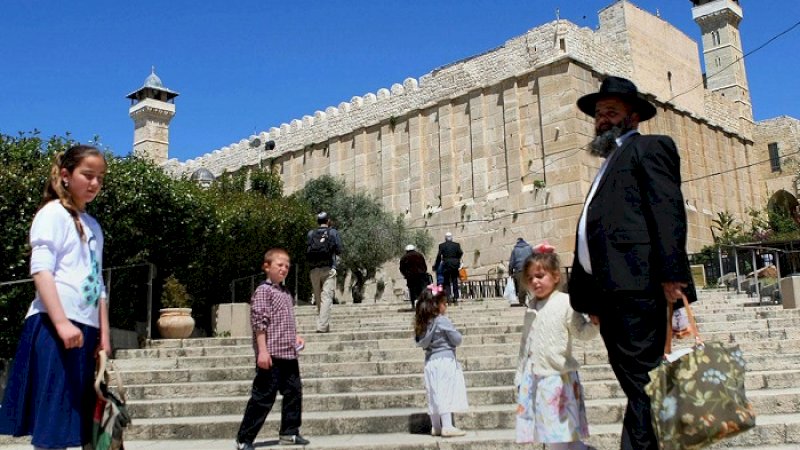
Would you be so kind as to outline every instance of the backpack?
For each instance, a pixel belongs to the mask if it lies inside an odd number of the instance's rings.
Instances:
[[[334,246],[334,240],[329,234],[330,228],[318,228],[312,232],[307,249],[307,261],[312,268],[324,267],[332,265],[332,261]]]

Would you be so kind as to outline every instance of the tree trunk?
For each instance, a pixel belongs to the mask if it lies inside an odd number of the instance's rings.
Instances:
[[[352,270],[351,273],[352,277],[351,288],[351,292],[353,300],[353,303],[362,303],[364,296],[364,290],[366,279],[363,273],[359,270]]]

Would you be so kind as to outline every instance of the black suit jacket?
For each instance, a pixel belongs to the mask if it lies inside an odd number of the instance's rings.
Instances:
[[[586,211],[586,232],[593,275],[587,274],[579,262],[577,254],[577,233],[573,266],[569,284],[569,292],[573,308],[577,311],[599,315],[603,309],[601,293],[626,292],[648,293],[653,296],[663,298],[662,282],[673,281],[692,283],[686,250],[687,223],[683,197],[680,188],[680,159],[674,142],[667,136],[635,134],[627,138],[623,145],[612,154],[606,170]],[[691,285],[686,293],[692,301],[697,298]]]
[[[439,245],[439,249],[437,255],[434,265],[434,270],[438,269],[439,264],[443,264],[443,269],[452,271],[454,270],[458,270],[460,265],[460,261],[463,255],[463,252],[459,243],[452,241],[445,241]]]

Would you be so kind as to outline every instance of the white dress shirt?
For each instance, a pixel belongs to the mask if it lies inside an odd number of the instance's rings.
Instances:
[[[638,134],[638,130],[634,130],[629,131],[616,139],[617,149],[613,150],[606,158],[602,164],[594,180],[589,193],[586,199],[582,213],[580,218],[577,232],[578,234],[577,250],[578,260],[586,273],[593,274],[592,270],[586,230],[586,219],[588,208],[592,200],[600,181],[606,172],[608,164],[613,155],[622,145],[626,139],[634,134]]]

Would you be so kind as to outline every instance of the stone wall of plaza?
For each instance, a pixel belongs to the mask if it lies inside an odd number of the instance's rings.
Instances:
[[[762,121],[758,123],[754,131],[754,139],[758,154],[763,155],[762,159],[769,159],[769,143],[777,144],[780,166],[779,170],[773,170],[770,160],[760,165],[760,175],[766,186],[766,191],[769,196],[778,190],[783,189],[796,196],[800,196],[800,186],[797,182],[800,171],[800,120],[786,116],[781,116],[776,118]]]
[[[373,192],[390,210],[403,215],[410,226],[427,228],[438,242],[446,231],[452,231],[465,250],[464,262],[473,274],[490,273],[505,262],[518,235],[532,242],[547,239],[559,249],[566,265],[574,243],[574,230],[586,194],[601,162],[584,151],[593,134],[593,123],[574,106],[578,97],[596,90],[604,74],[631,77],[658,107],[658,116],[642,125],[642,132],[672,135],[682,152],[682,169],[690,228],[689,250],[694,251],[711,242],[710,226],[716,212],[725,210],[744,215],[746,207],[762,203],[757,166],[736,170],[760,159],[755,153],[749,129],[740,129],[731,105],[703,90],[697,44],[663,20],[627,2],[618,2],[600,12],[600,27],[595,31],[561,20],[539,26],[486,53],[436,69],[417,80],[411,79],[306,116],[185,163],[170,160],[165,167],[176,173],[190,173],[202,166],[217,174],[267,163],[281,174],[288,192],[298,190],[308,181],[326,173],[342,178],[353,188]],[[275,151],[264,152],[262,142],[275,140]],[[257,137],[262,146],[250,145]]]

